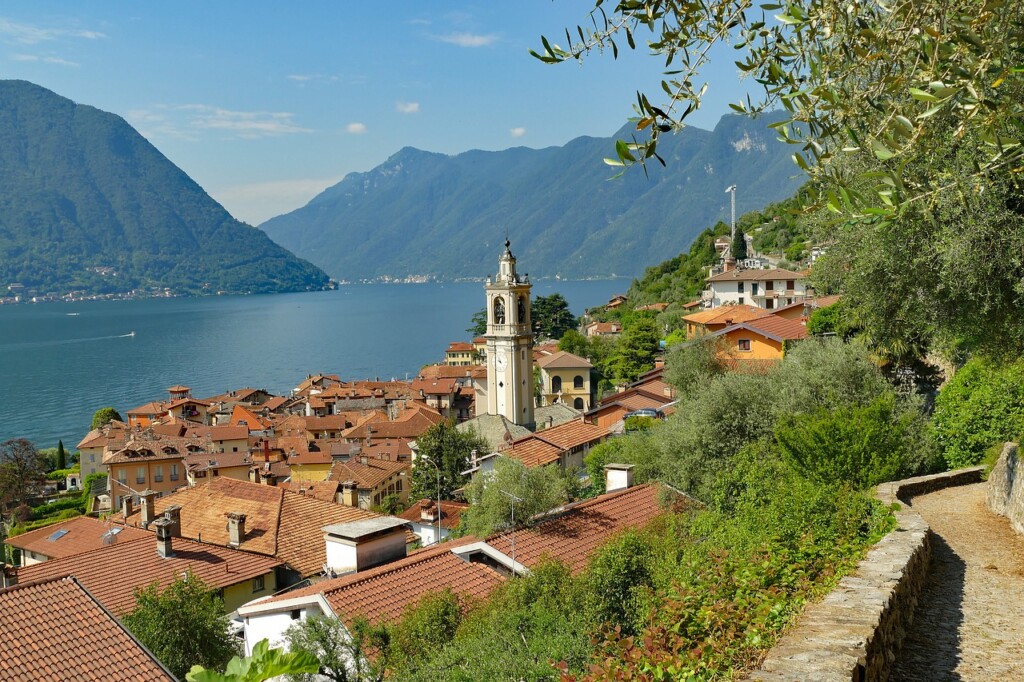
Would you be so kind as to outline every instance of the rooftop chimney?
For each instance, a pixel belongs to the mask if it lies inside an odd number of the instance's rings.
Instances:
[[[609,492],[630,488],[633,484],[633,464],[627,464],[609,463],[604,466],[606,483],[606,491]]]
[[[170,505],[165,510],[164,517],[169,523],[169,532],[174,537],[181,537],[181,509],[180,505]]]
[[[140,492],[141,502],[141,513],[142,527],[147,528],[155,519],[155,501],[157,494],[155,491],[148,489]]]
[[[277,476],[275,473],[268,471],[262,473],[262,481],[265,485],[273,487],[277,485]]]
[[[728,272],[736,269],[736,259],[731,257],[724,258],[723,272]]]
[[[121,499],[122,507],[122,513],[125,519],[133,514],[134,510],[133,499],[131,495],[126,495]]]
[[[156,530],[157,548],[157,553],[160,557],[165,558],[173,557],[174,555],[172,544],[172,530],[173,522],[166,517],[155,520],[153,524]]]
[[[245,535],[245,527],[246,515],[238,512],[231,512],[227,514],[228,521],[229,541],[229,547],[238,548],[244,539]]]
[[[361,465],[368,465],[368,457],[365,455],[361,455],[359,459]]]
[[[401,518],[384,516],[359,521],[330,525],[323,528],[326,547],[327,567],[338,573],[360,571],[406,557],[406,532],[410,524]]]
[[[420,502],[420,516],[422,521],[437,522],[438,510],[433,500],[425,499]]]

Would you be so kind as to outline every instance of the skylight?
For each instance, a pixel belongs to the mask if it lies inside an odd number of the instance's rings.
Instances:
[[[69,532],[67,529],[61,529],[51,534],[48,538],[49,541],[54,542],[58,540]]]

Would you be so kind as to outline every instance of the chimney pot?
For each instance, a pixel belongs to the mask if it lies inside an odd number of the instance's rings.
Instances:
[[[165,558],[174,557],[172,542],[173,534],[172,528],[173,524],[171,520],[165,517],[157,520],[153,522],[156,532],[156,539],[157,543],[156,547],[157,553],[160,557]]]
[[[170,505],[165,509],[164,518],[170,523],[169,527],[169,531],[172,537],[181,537],[181,509],[180,505]]]
[[[155,520],[155,501],[157,494],[155,491],[148,489],[140,493],[141,501],[141,518],[143,527],[148,528],[151,523]]]
[[[606,492],[612,492],[618,490],[627,489],[633,486],[633,464],[627,464],[609,463],[604,466],[606,483]]]
[[[360,459],[360,463],[363,465],[367,465],[368,463],[368,457],[365,455],[361,455],[359,459]]]
[[[132,515],[134,511],[133,499],[130,494],[122,498],[122,513],[126,521],[128,516]]]
[[[229,540],[229,546],[236,548],[243,542],[245,535],[245,528],[246,514],[235,512],[229,512],[227,515],[228,520]]]

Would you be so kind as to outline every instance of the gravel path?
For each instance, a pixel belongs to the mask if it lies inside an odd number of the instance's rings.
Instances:
[[[935,534],[931,573],[890,680],[898,682],[952,680],[1024,680],[1024,537],[1015,534],[1005,518],[992,514],[985,505],[985,483],[946,489],[914,498],[911,505],[930,525]]]

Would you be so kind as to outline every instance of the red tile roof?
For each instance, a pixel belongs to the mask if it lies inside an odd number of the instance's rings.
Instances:
[[[536,361],[537,366],[545,369],[574,368],[591,368],[594,366],[586,359],[565,351],[559,351],[544,357]]]
[[[19,569],[19,580],[28,581],[73,576],[106,608],[119,617],[135,608],[134,591],[154,583],[162,590],[187,571],[191,571],[213,589],[221,589],[271,572],[282,562],[270,557],[175,537],[172,542],[174,556],[164,558],[157,554],[155,534],[148,533],[146,537],[127,542],[119,542],[76,556],[48,561]]]
[[[527,467],[543,466],[557,461],[561,453],[586,444],[598,442],[609,436],[609,428],[578,419],[542,430],[530,435],[516,440],[508,447],[504,449],[505,453],[520,460]]]
[[[715,335],[725,335],[734,330],[745,329],[776,341],[798,340],[808,337],[807,328],[799,320],[793,320],[773,315],[731,326],[718,332]]]
[[[113,529],[118,529],[116,541],[121,542],[149,536],[148,532],[134,528],[126,528],[90,517],[81,516],[38,529],[7,539],[6,544],[54,559],[78,555],[104,546],[105,541],[109,539],[108,533]],[[55,533],[60,535],[54,539]]]
[[[473,344],[468,342],[453,342],[449,344],[446,352],[450,353],[455,352],[468,352],[473,350]]]
[[[778,280],[800,280],[805,278],[805,274],[797,272],[776,268],[770,269],[736,269],[723,272],[707,278],[708,282],[729,281],[755,281]]]
[[[460,525],[462,512],[469,508],[469,504],[460,502],[441,500],[441,518],[440,523],[442,527],[450,530],[456,528]],[[425,499],[415,503],[398,517],[412,522],[432,525],[436,525],[437,521],[423,521],[421,512],[425,508],[430,509],[437,506],[436,500]]]
[[[0,591],[0,678],[8,682],[33,682],[37,680],[102,680],[106,682],[172,682],[176,679],[74,578],[58,578],[22,583]]]
[[[684,316],[682,319],[691,324],[708,325],[737,323],[770,315],[772,311],[748,305],[727,305],[702,311]]]
[[[408,475],[411,463],[367,458],[365,464],[358,458],[333,464],[328,478],[339,483],[354,481],[358,489],[366,489],[371,490],[395,475],[404,472]]]

